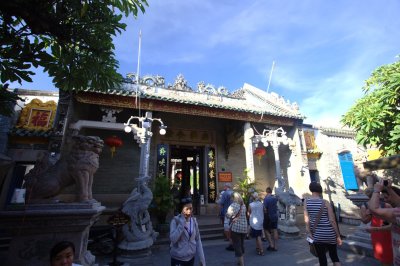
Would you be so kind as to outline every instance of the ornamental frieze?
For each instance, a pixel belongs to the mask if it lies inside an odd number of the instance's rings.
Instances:
[[[140,108],[149,110],[150,111],[157,111],[175,113],[208,117],[221,118],[252,122],[265,123],[283,126],[293,126],[296,120],[289,118],[263,114],[253,113],[242,111],[215,108],[211,107],[186,104],[149,99],[140,99]],[[117,108],[124,108],[137,109],[134,98],[116,95],[111,95],[86,92],[81,92],[76,94],[76,99],[81,103],[101,105]]]

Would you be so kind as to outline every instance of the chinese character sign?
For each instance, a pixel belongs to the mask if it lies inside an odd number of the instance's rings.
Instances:
[[[167,144],[158,144],[157,147],[157,175],[166,177],[167,176],[168,158],[168,152],[169,148]]]
[[[29,127],[48,127],[49,125],[51,115],[51,111],[48,110],[32,109],[31,108],[31,112],[28,124]]]
[[[215,152],[215,148],[211,147],[207,148],[207,173],[208,193],[208,202],[210,203],[214,203],[216,199],[216,163]]]

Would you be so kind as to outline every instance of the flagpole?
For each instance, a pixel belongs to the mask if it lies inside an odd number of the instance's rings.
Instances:
[[[267,91],[266,91],[268,94],[270,86],[272,77],[273,69],[274,71],[275,61],[273,61],[271,70],[269,78],[268,86],[267,87]],[[263,118],[264,110],[262,110],[262,113],[259,121],[261,121]]]
[[[271,71],[270,73],[268,85],[267,90],[267,94],[269,91],[270,85],[272,77],[273,69],[274,71],[275,61],[273,61]]]
[[[136,93],[135,102],[135,106],[138,106],[138,100],[139,84],[140,65],[141,45],[141,40],[142,34],[140,29],[139,33],[139,37],[138,52],[137,64],[136,81]],[[139,100],[139,115],[140,113],[140,98]]]

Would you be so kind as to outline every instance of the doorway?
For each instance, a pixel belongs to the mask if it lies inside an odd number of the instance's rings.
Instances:
[[[177,146],[171,145],[170,148],[169,177],[172,184],[177,184],[180,191],[180,197],[185,197],[190,187],[190,193],[193,203],[193,212],[196,216],[200,214],[200,195],[204,195],[204,151],[204,147]]]

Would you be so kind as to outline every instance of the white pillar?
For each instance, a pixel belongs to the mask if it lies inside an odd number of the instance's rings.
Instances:
[[[243,143],[245,150],[246,164],[246,168],[248,171],[248,175],[250,179],[252,183],[255,179],[253,154],[253,150],[252,137],[254,136],[254,132],[252,128],[251,127],[249,122],[246,122],[244,126],[244,143]]]
[[[150,123],[150,127],[146,129],[145,133],[143,137],[145,142],[140,145],[140,161],[139,174],[139,178],[147,178],[149,175],[149,169],[150,151],[151,137],[152,135],[151,128],[152,122],[147,122]],[[146,112],[145,118],[152,118],[152,112]]]
[[[275,178],[276,178],[275,187],[281,188],[283,190],[285,189],[284,185],[283,178],[281,174],[281,170],[279,152],[279,147],[280,143],[276,142],[272,144],[272,146],[274,153],[276,175]]]

